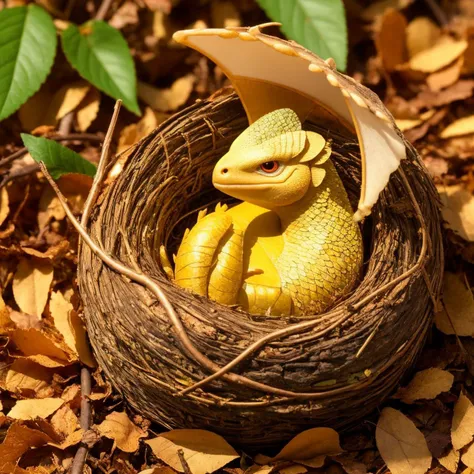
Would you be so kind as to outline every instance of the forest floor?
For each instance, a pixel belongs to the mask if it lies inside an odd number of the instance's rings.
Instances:
[[[379,0],[346,0],[349,41],[348,74],[378,93],[422,158],[441,195],[447,242],[447,264],[444,285],[444,310],[437,314],[430,338],[413,371],[413,377],[383,406],[388,407],[358,425],[357,429],[336,434],[316,430],[300,435],[299,448],[327,442],[329,455],[305,463],[293,461],[290,449],[281,461],[238,453],[220,437],[209,436],[209,445],[222,447],[218,456],[207,453],[204,444],[181,451],[180,438],[163,446],[165,429],[130,411],[94,362],[82,321],[76,278],[78,238],[56,196],[30,155],[23,148],[20,132],[59,138],[89,161],[97,163],[115,102],[78,76],[59,51],[50,75],[39,91],[1,125],[0,134],[0,354],[0,473],[26,473],[45,474],[69,472],[82,442],[88,441],[89,453],[84,469],[85,473],[168,474],[187,471],[196,474],[214,471],[236,474],[322,472],[355,474],[392,472],[397,474],[474,472],[474,409],[472,388],[474,372],[474,299],[472,294],[474,250],[474,2],[467,0]],[[176,111],[210,95],[229,83],[221,71],[198,53],[172,42],[173,31],[194,27],[252,26],[269,20],[253,0],[226,1],[112,0],[103,14],[106,21],[123,34],[131,50],[138,76],[138,96],[143,114],[140,118],[122,108],[111,146],[117,154],[141,139]],[[82,23],[96,15],[98,3],[51,0],[38,1],[54,18],[59,32],[70,22]],[[91,184],[91,179],[66,174],[57,182],[76,214],[80,214]],[[85,365],[92,374],[92,428],[86,433],[80,428],[81,396],[81,370]],[[384,436],[389,426],[397,431],[397,439]],[[23,5],[26,0],[6,0],[6,6]]]

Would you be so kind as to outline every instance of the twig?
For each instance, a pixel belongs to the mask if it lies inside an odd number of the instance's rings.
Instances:
[[[91,393],[91,376],[89,370],[84,367],[81,371],[81,406],[80,425],[85,434],[90,427],[91,417],[91,409],[89,397]],[[72,464],[70,474],[82,474],[84,467],[88,451],[88,446],[84,443],[82,443],[77,451]]]
[[[182,466],[185,474],[192,474],[192,473],[188,464],[184,456],[184,452],[183,449],[179,449],[178,452],[178,456]]]
[[[104,20],[110,7],[113,2],[113,0],[103,0],[99,8],[96,13],[95,18],[97,20]]]
[[[53,137],[47,137],[51,140],[60,142],[63,141],[87,141],[102,142],[102,138],[97,135],[93,134],[81,133],[73,133],[66,135],[60,135]],[[10,164],[13,161],[25,155],[28,151],[26,147],[23,147],[10,155],[0,160],[0,167]]]
[[[58,130],[59,134],[64,135],[69,135],[73,124],[75,113],[76,112],[72,111],[68,113],[60,120],[60,122],[58,128]]]
[[[446,14],[436,1],[437,0],[425,0],[425,2],[430,9],[440,25],[441,26],[446,26],[449,22],[448,18]]]
[[[0,189],[7,185],[11,180],[29,175],[39,170],[38,164],[34,163],[24,167],[20,169],[15,170],[14,172],[10,172],[5,175],[0,182]]]

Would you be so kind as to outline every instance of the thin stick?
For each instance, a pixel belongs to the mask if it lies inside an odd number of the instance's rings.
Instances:
[[[47,137],[51,140],[60,142],[63,141],[88,141],[101,142],[102,138],[98,136],[93,134],[81,133],[79,134],[74,133],[66,135],[60,135],[53,137]],[[10,155],[0,160],[0,167],[4,166],[21,157],[25,155],[28,151],[26,147],[23,147]]]
[[[449,21],[447,15],[436,1],[437,0],[425,0],[425,2],[430,9],[440,25],[441,26],[445,26],[447,25]]]
[[[104,20],[112,3],[113,3],[113,0],[103,0],[95,16],[96,21],[97,20]]]
[[[184,456],[184,452],[183,449],[179,449],[178,452],[178,456],[182,466],[185,474],[192,474],[192,473],[188,464]]]
[[[92,186],[85,203],[81,220],[81,225],[86,228],[92,207],[95,203],[100,190],[100,186],[103,179],[108,162],[110,146],[120,110],[122,102],[121,100],[117,100],[115,105],[114,110],[104,141],[98,167]]]
[[[90,427],[91,417],[91,409],[89,397],[91,393],[91,376],[89,370],[84,367],[81,371],[81,405],[80,426],[84,431],[84,433],[88,431]],[[77,451],[72,464],[70,474],[82,474],[84,467],[88,451],[88,446],[84,443],[82,443]]]

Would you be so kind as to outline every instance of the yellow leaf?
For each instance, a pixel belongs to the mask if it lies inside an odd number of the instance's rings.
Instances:
[[[9,206],[9,198],[8,193],[6,187],[3,187],[0,192],[0,224],[1,226],[6,219],[10,211]]]
[[[65,212],[57,196],[53,189],[49,186],[44,188],[39,201],[39,209],[37,217],[39,228],[42,229],[47,225],[52,218],[53,218],[59,221],[64,219],[66,216]]]
[[[376,430],[376,444],[382,458],[384,460],[392,474],[424,474],[429,468],[431,464],[432,458],[425,439],[422,433],[418,430],[413,422],[400,412],[391,408],[384,408],[381,413]]]
[[[53,99],[51,108],[54,110],[57,103],[61,104],[55,114],[55,119],[59,120],[69,113],[75,110],[86,96],[91,87],[86,81],[79,81],[65,86],[58,91],[53,98]]]
[[[28,420],[38,418],[46,418],[50,416],[64,404],[64,400],[60,398],[46,398],[42,399],[31,399],[19,400],[10,411],[7,415],[11,418],[23,420]]]
[[[368,21],[372,21],[377,17],[383,14],[386,10],[390,8],[399,9],[403,9],[407,7],[413,0],[382,0],[370,4],[370,6],[363,10],[362,14],[362,18]]]
[[[460,457],[460,453],[454,449],[451,449],[448,454],[442,457],[438,458],[438,460],[442,466],[446,468],[446,469],[454,474],[456,473],[458,468]]]
[[[14,328],[13,322],[10,317],[10,313],[4,302],[3,298],[0,293],[0,335],[4,335],[8,334],[8,332]]]
[[[454,381],[454,376],[450,373],[444,370],[437,368],[431,368],[417,373],[406,388],[401,389],[401,400],[405,403],[412,403],[417,400],[424,399],[435,399],[440,393],[447,392],[451,389]]]
[[[142,82],[138,82],[138,97],[153,109],[159,111],[163,112],[175,110],[187,101],[192,91],[195,79],[195,75],[189,74],[178,79],[172,84],[171,88],[165,89],[159,89]]]
[[[466,240],[470,241],[474,241],[474,196],[461,185],[453,185],[455,186],[437,187],[443,205],[442,210],[442,216],[450,228]]]
[[[444,276],[443,291],[443,298],[445,309],[435,315],[435,323],[438,329],[445,334],[449,335],[456,334],[459,336],[474,336],[474,298],[471,289],[466,285],[466,281],[463,274],[456,274],[449,272],[445,272]]]
[[[23,312],[37,316],[40,320],[49,295],[49,290],[53,277],[53,267],[49,263],[37,261],[22,260],[18,266],[13,282],[13,294],[16,302]]]
[[[343,451],[340,445],[338,433],[334,429],[323,427],[318,427],[307,430],[297,435],[291,440],[283,448],[271,461],[282,460],[298,461],[305,460],[311,460],[317,457],[339,454]]]
[[[114,440],[118,448],[122,451],[131,453],[136,451],[139,446],[139,439],[147,436],[147,432],[143,430],[131,422],[125,412],[113,412],[108,415],[102,423],[96,427],[100,434]]]
[[[444,139],[460,136],[474,133],[474,114],[466,117],[459,119],[453,122],[449,125],[440,133],[440,137]]]
[[[221,436],[205,430],[177,429],[162,434],[156,438],[145,441],[151,448],[154,454],[160,459],[178,472],[184,472],[181,462],[178,455],[179,450],[183,451],[184,458],[188,464],[191,472],[194,474],[205,474],[214,472],[240,456],[237,453]]]
[[[452,85],[457,82],[460,76],[464,61],[463,57],[461,57],[451,65],[439,71],[435,72],[428,76],[426,80],[428,85],[431,90],[437,92],[443,89]]]
[[[86,131],[95,119],[97,116],[99,110],[101,97],[100,93],[96,88],[92,88],[87,95],[81,104],[79,109],[76,114],[77,120],[78,129],[82,132]]]
[[[468,44],[466,41],[441,41],[429,49],[422,51],[411,58],[409,62],[410,67],[412,70],[419,71],[426,73],[433,73],[449,65],[461,56],[467,48]]]
[[[16,359],[10,367],[7,373],[5,383],[5,389],[11,392],[21,394],[29,391],[34,393],[37,398],[51,397],[54,392],[50,384],[52,376],[51,372],[47,370],[43,367],[33,362],[26,359]]]
[[[474,406],[467,396],[461,393],[459,398],[454,408],[454,413],[451,431],[451,437],[453,446],[456,450],[460,450],[473,441],[474,435]]]
[[[436,113],[436,109],[432,109],[422,114],[416,119],[395,119],[397,125],[401,131],[405,131],[416,127],[428,120]]]
[[[471,444],[463,454],[461,458],[461,461],[467,466],[472,469],[474,469],[474,444]],[[453,471],[451,472],[455,472],[457,471]]]
[[[441,34],[441,30],[430,18],[421,16],[416,18],[408,24],[406,31],[406,41],[408,52],[410,58],[421,52],[430,48],[437,42]]]

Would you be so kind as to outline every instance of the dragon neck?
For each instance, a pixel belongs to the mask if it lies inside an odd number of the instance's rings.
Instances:
[[[319,312],[331,304],[351,288],[357,277],[362,261],[361,235],[358,227],[352,218],[353,211],[343,185],[332,163],[328,161],[323,166],[327,174],[319,187],[310,186],[304,198],[291,205],[275,209],[281,220],[284,243],[283,250],[275,264],[280,277],[283,291],[291,297],[295,307],[295,314],[308,314]]]

